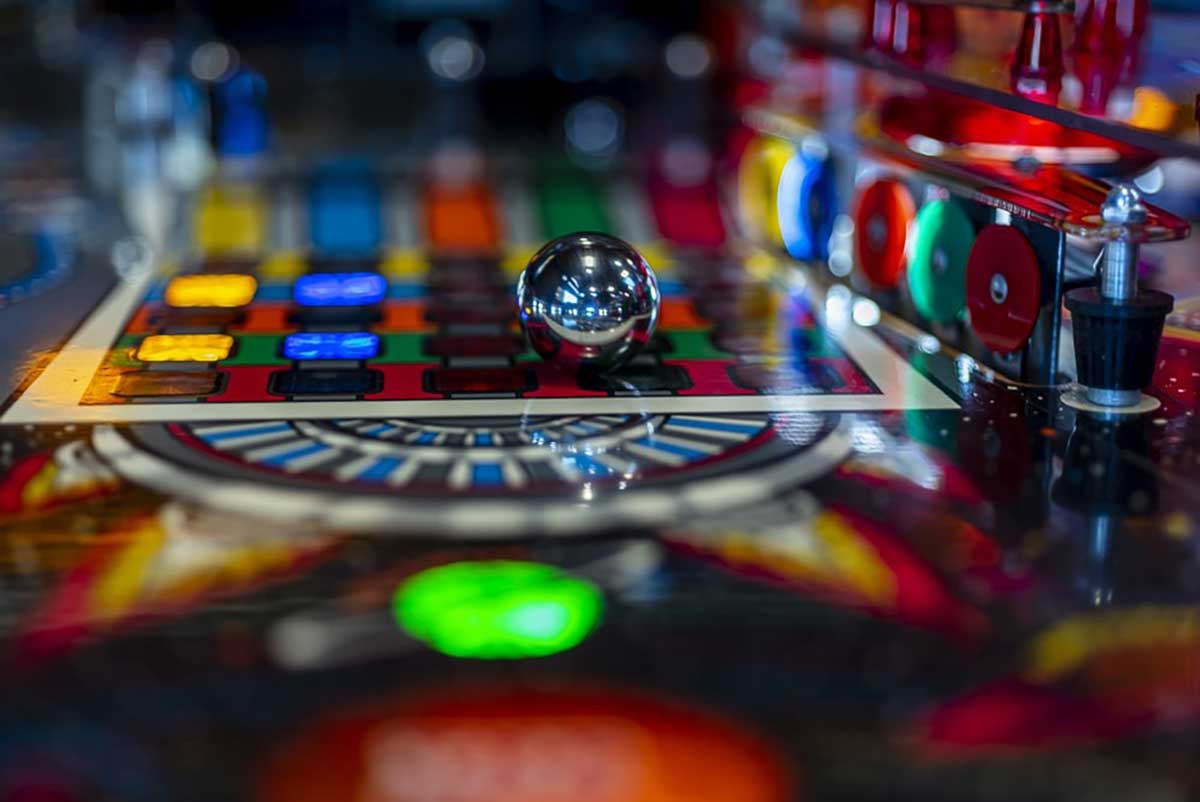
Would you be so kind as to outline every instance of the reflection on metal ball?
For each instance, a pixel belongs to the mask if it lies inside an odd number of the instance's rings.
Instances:
[[[595,233],[575,233],[553,240],[534,255],[518,280],[517,295],[521,321],[532,347],[542,358],[571,367],[611,370],[628,361],[651,339],[658,321],[660,296],[656,277],[647,262],[632,246],[614,237]]]

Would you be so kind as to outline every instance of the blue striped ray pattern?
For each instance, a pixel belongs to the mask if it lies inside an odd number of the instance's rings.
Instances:
[[[480,424],[399,419],[359,419],[332,421],[265,421],[191,426],[192,433],[210,448],[252,464],[285,473],[325,477],[331,482],[459,492],[513,492],[528,486],[634,480],[644,472],[692,465],[718,457],[770,430],[767,416],[682,415],[607,415],[489,421]]]

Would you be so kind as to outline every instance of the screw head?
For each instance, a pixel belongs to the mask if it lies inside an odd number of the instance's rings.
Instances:
[[[1130,185],[1119,185],[1113,187],[1107,195],[1101,207],[1101,217],[1107,223],[1119,225],[1144,223],[1147,218],[1147,210],[1137,190]]]
[[[1007,281],[1004,275],[997,273],[992,276],[989,287],[991,300],[997,304],[1002,304],[1006,301],[1008,293],[1008,288]]]

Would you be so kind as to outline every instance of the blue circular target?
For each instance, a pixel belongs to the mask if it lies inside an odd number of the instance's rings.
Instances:
[[[837,210],[837,201],[833,167],[829,161],[798,149],[785,166],[780,179],[777,197],[777,207],[781,236],[787,252],[794,258],[802,261],[823,260],[828,257],[828,247]]]

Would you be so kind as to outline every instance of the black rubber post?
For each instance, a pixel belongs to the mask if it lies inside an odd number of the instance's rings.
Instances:
[[[1083,386],[1115,390],[1141,390],[1150,384],[1155,369],[1159,344],[1165,319],[1173,307],[1173,298],[1169,294],[1154,290],[1141,290],[1130,300],[1118,302],[1104,299],[1096,287],[1085,287],[1069,291],[1064,296],[1065,304],[1071,315],[1076,357],[1077,379]]]

